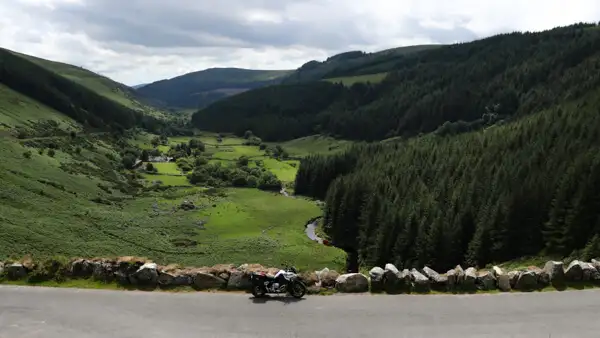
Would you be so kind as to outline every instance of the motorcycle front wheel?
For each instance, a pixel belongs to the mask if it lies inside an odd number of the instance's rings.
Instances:
[[[254,297],[258,298],[263,297],[266,295],[266,291],[264,287],[260,285],[254,285],[252,289],[252,293]]]
[[[303,297],[305,294],[307,290],[306,286],[301,282],[299,281],[295,281],[291,286],[291,288],[290,293],[293,297],[298,299]]]

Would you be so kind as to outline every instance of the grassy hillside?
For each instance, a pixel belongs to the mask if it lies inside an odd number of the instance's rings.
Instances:
[[[13,52],[12,53],[37,64],[68,79],[128,108],[158,117],[166,118],[165,113],[159,109],[149,104],[149,100],[144,97],[131,88],[104,76],[95,73],[83,68],[64,63],[47,60],[24,54]]]
[[[5,131],[5,135],[9,135],[9,131],[16,131],[15,127],[32,127],[41,120],[50,120],[56,122],[60,129],[68,130],[69,129],[76,130],[80,129],[79,125],[67,116],[5,86],[0,83],[0,130]]]
[[[34,100],[63,114],[80,123],[88,129],[121,130],[136,127],[141,127],[152,130],[159,131],[167,127],[168,121],[162,118],[158,118],[143,109],[134,109],[113,98],[109,98],[104,91],[105,87],[91,85],[96,83],[94,79],[87,82],[87,86],[79,83],[85,80],[80,76],[78,82],[66,76],[61,75],[50,67],[41,65],[46,61],[34,60],[30,57],[4,49],[0,49],[0,84],[10,89]],[[61,66],[61,70],[67,69],[67,66]]]
[[[519,117],[583,95],[590,89],[600,84],[600,74],[589,70],[598,68],[600,33],[596,24],[580,24],[534,33],[519,33],[503,34],[476,41],[441,47],[404,55],[382,81],[373,84],[357,82],[350,86],[322,81],[306,82],[298,84],[273,86],[250,91],[215,103],[193,116],[192,121],[198,128],[218,132],[242,133],[249,128],[265,140],[288,140],[317,133],[331,135],[338,138],[373,141],[396,137],[410,137],[429,132],[451,133],[479,129],[488,124]],[[360,58],[359,52],[340,55],[341,60]]]
[[[343,264],[344,254],[341,250],[316,244],[305,236],[304,227],[307,221],[320,213],[319,207],[309,200],[288,198],[276,192],[235,188],[207,188],[201,185],[193,186],[175,163],[157,163],[157,175],[148,175],[142,168],[129,170],[134,161],[139,158],[151,134],[138,132],[138,127],[147,127],[154,119],[146,114],[121,104],[118,99],[107,94],[102,83],[74,71],[72,80],[65,73],[72,68],[53,65],[53,70],[8,51],[2,51],[0,57],[0,178],[0,260],[31,254],[38,257],[59,256],[145,256],[160,262],[199,266],[220,263],[242,263],[253,262],[275,266],[285,263],[295,264],[302,268],[338,268]],[[242,154],[259,153],[258,147],[226,146],[242,140],[234,139],[207,151],[206,155],[229,156],[230,152]],[[275,161],[266,165],[288,182],[293,181],[296,169],[286,162]],[[192,201],[198,207],[186,212],[178,207],[185,201]],[[189,137],[170,137],[171,145],[189,141]],[[216,135],[204,135],[207,141]],[[158,179],[164,184],[151,184]],[[166,152],[170,145],[162,146]]]
[[[322,62],[316,61],[311,61],[306,63],[297,70],[286,77],[283,81],[285,84],[314,81],[331,78],[349,77],[361,75],[377,74],[389,72],[395,68],[397,63],[402,61],[405,56],[417,52],[434,49],[441,47],[443,45],[418,45],[414,46],[400,47],[373,53],[367,53],[359,51],[346,52],[333,56]]]
[[[163,80],[148,84],[136,90],[140,93],[157,100],[170,107],[183,108],[202,108],[220,99],[251,89],[278,83],[283,76],[287,75],[291,71],[285,70],[257,70],[233,68],[212,68],[206,70],[190,73],[167,80]]]

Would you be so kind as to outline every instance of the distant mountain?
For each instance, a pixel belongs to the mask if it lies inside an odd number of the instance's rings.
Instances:
[[[252,89],[279,83],[284,76],[292,72],[292,70],[258,70],[235,68],[211,68],[204,70],[190,73],[170,79],[158,81],[141,87],[137,89],[139,93],[172,108],[202,108],[220,99]]]
[[[137,90],[149,84],[145,83],[144,84],[140,84],[132,86],[130,87]]]
[[[373,53],[368,53],[360,51],[354,51],[346,52],[332,56],[323,62],[315,61],[310,61],[306,63],[285,78],[282,83],[287,84],[305,82],[325,79],[364,75],[385,73],[394,69],[407,55],[422,51],[434,49],[444,46],[442,45],[416,45],[389,49]]]
[[[206,131],[243,133],[248,129],[266,141],[281,141],[318,133],[349,139],[370,141],[399,136],[409,137],[436,131],[447,133],[484,128],[491,120],[516,118],[580,96],[596,86],[598,78],[593,70],[600,56],[600,49],[592,47],[600,44],[600,30],[595,26],[575,25],[537,33],[519,33],[503,34],[475,41],[415,52],[415,48],[390,50],[369,56],[359,52],[344,53],[311,67],[315,71],[332,64],[341,65],[328,73],[322,72],[316,78],[326,76],[351,77],[349,65],[355,62],[360,72],[366,69],[378,73],[384,70],[366,66],[365,59],[383,60],[387,55],[392,56],[389,63],[394,65],[383,79],[348,85],[332,81],[308,81],[313,76],[303,77],[300,83],[289,83],[252,90],[220,101],[193,115],[192,124]],[[309,75],[306,65],[283,82],[297,75]]]

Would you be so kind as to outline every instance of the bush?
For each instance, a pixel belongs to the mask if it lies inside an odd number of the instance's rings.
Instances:
[[[122,157],[122,164],[125,169],[133,169],[135,165],[136,161],[136,157],[130,154],[126,154],[126,155]],[[51,149],[47,152],[50,153]]]
[[[247,130],[244,134],[244,138],[247,139],[249,139],[254,136],[252,131],[251,130]]]
[[[246,187],[248,184],[247,175],[243,172],[240,171],[235,174],[233,179],[232,182],[233,186],[238,187]]]
[[[249,160],[247,156],[242,156],[238,158],[237,162],[237,166],[239,167],[248,166],[249,162]]]
[[[152,163],[147,163],[145,168],[147,172],[155,172],[156,170],[156,169],[153,165]]]
[[[208,164],[208,160],[207,158],[203,156],[200,156],[196,158],[194,163],[195,167],[199,167]]]
[[[259,146],[260,151],[261,150],[265,150],[267,149],[267,145],[263,143],[262,142]]]
[[[258,188],[262,190],[277,191],[278,191],[282,188],[282,184],[280,180],[272,173],[267,171],[264,171],[258,181]]]
[[[80,154],[82,150],[81,147],[76,147],[75,149],[75,153],[78,154]]]
[[[250,175],[247,178],[247,186],[252,188],[256,188],[258,185],[258,178],[256,176]]]
[[[27,151],[23,153],[23,157],[27,159],[30,159],[32,155],[32,152],[31,151]]]
[[[47,153],[48,156],[53,157],[55,156],[55,150],[53,149],[49,149]]]

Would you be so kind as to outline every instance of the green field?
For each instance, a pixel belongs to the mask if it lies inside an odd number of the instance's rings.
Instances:
[[[161,181],[161,185],[168,186],[173,186],[177,187],[186,186],[192,186],[187,179],[187,177],[182,175],[178,176],[171,175],[149,174],[143,174],[143,178],[150,183],[157,181]]]
[[[181,175],[182,173],[179,168],[178,168],[176,163],[172,162],[167,162],[169,163],[153,163],[153,166],[157,169],[159,174],[177,175]]]
[[[356,83],[372,83],[372,84],[381,82],[389,74],[386,72],[382,73],[362,75],[343,77],[324,79],[327,81],[334,83],[341,83],[345,86],[351,86]]]
[[[303,157],[312,154],[329,154],[342,151],[352,144],[352,141],[338,140],[331,137],[318,135],[311,136],[300,138],[285,142],[280,145],[292,156],[297,157]]]
[[[169,146],[160,146],[156,147],[163,153],[167,152],[170,146],[182,143],[188,143],[192,138],[201,140],[206,146],[205,153],[211,163],[220,163],[225,166],[235,166],[237,160],[243,155],[250,159],[249,167],[256,166],[255,161],[262,161],[264,168],[272,172],[283,182],[294,182],[300,161],[294,160],[279,160],[266,156],[265,151],[256,146],[244,145],[245,139],[229,135],[224,136],[221,143],[217,143],[217,133],[198,132],[198,136],[180,136],[167,138]],[[339,140],[328,137],[316,135],[286,142],[279,144],[293,157],[302,157],[312,154],[328,154],[345,149],[352,142]],[[152,149],[151,141],[156,135],[145,133],[137,133],[130,143],[142,149]],[[153,163],[158,170],[158,174],[178,175],[182,174],[174,163]],[[164,177],[160,179],[165,185],[180,185],[182,178],[172,178]],[[145,175],[150,180],[156,179],[156,175]],[[276,143],[267,143],[271,146],[276,146]]]
[[[177,263],[194,266],[228,263],[239,264],[249,262],[278,266],[286,261],[303,268],[340,267],[343,263],[344,252],[312,243],[303,233],[306,220],[319,214],[320,210],[314,203],[307,200],[287,198],[278,194],[252,189],[227,189],[211,194],[200,188],[175,188],[162,192],[148,192],[135,198],[119,192],[114,183],[104,180],[110,176],[110,164],[103,155],[111,150],[100,145],[84,150],[78,156],[59,150],[54,157],[38,154],[34,148],[29,159],[22,155],[29,149],[10,138],[2,138],[0,142],[0,153],[4,154],[0,167],[2,188],[0,194],[0,258],[30,254],[37,256],[61,255],[66,257],[81,256],[85,257],[131,255],[145,256],[163,263]],[[148,179],[159,179],[171,185],[188,185],[185,176],[147,175]],[[177,206],[184,200],[192,200],[200,208],[195,211],[178,210]],[[197,223],[202,220],[207,221],[204,231]],[[68,173],[68,167],[81,173]]]

